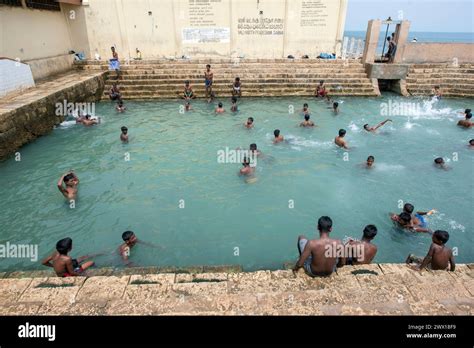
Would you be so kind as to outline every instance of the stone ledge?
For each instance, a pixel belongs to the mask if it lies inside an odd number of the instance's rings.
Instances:
[[[474,264],[458,265],[455,272],[433,271],[415,272],[403,264],[372,264],[342,267],[329,278],[311,278],[301,271],[295,274],[290,270],[243,272],[239,266],[200,266],[183,269],[170,267],[164,268],[155,267],[120,270],[109,269],[97,270],[96,275],[72,278],[45,277],[42,271],[37,273],[38,278],[26,278],[27,272],[14,272],[17,278],[0,278],[0,315],[229,315],[474,315]]]

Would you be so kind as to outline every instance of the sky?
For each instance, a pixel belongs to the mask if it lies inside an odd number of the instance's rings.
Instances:
[[[394,20],[401,19],[410,20],[410,31],[439,32],[474,32],[474,0],[348,0],[347,12],[345,30],[366,30],[367,26],[367,22],[371,19],[387,19],[390,15]]]

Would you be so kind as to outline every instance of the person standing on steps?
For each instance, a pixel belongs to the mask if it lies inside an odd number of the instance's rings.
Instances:
[[[213,73],[211,70],[211,66],[212,65],[208,64],[206,65],[206,69],[204,73],[205,80],[206,96],[208,99],[208,103],[212,102],[213,96],[212,86],[213,82]]]
[[[116,72],[116,79],[118,80],[120,77],[120,66],[118,54],[116,51],[114,46],[111,47],[112,55],[113,56],[109,61],[109,70],[115,70]]]

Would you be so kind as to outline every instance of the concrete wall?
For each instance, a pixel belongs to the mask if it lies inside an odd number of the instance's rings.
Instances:
[[[25,61],[31,68],[34,80],[37,81],[56,74],[70,70],[73,68],[74,56],[73,54],[67,54],[54,57]]]
[[[137,46],[142,52],[143,58],[152,58],[187,55],[193,57],[213,57],[244,56],[248,58],[280,58],[292,54],[296,56],[307,54],[315,58],[320,52],[339,53],[344,29],[347,0],[190,0],[162,0],[158,1],[138,0],[131,1],[119,0],[91,0],[83,2],[83,8],[88,38],[88,46],[84,41],[76,49],[89,50],[90,59],[96,51],[104,58],[111,58],[110,47],[116,44],[120,59],[134,58]]]
[[[468,43],[407,43],[404,52],[402,60],[403,63],[474,63],[474,44]]]
[[[19,62],[8,59],[0,59],[0,97],[4,96],[11,92],[17,91],[31,87],[35,85],[30,67],[26,64],[23,64]]]
[[[40,10],[26,9],[0,5],[0,57],[6,57],[14,59],[19,58],[21,61],[60,55],[68,53],[72,48],[67,22],[62,12]]]

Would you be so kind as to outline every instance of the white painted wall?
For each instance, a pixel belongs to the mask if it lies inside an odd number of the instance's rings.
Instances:
[[[30,67],[26,64],[21,63],[7,59],[0,59],[0,98],[12,92],[17,91],[31,87],[34,87],[35,85]]]

